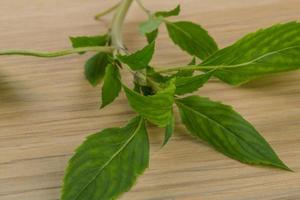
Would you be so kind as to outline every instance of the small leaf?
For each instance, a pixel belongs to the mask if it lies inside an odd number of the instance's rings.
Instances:
[[[163,21],[163,17],[159,17],[151,16],[147,21],[143,22],[139,25],[139,32],[144,35],[148,33],[150,33],[158,29],[161,24]]]
[[[70,159],[64,180],[64,184],[62,192],[62,200],[110,200],[115,199],[125,192],[129,191],[135,182],[138,176],[142,174],[144,170],[148,167],[149,161],[149,143],[144,121],[141,117],[137,117],[130,121],[128,125],[122,128],[112,128],[106,129],[99,133],[89,136],[83,144],[77,149],[75,155]]]
[[[121,90],[121,85],[119,69],[115,65],[109,64],[106,68],[105,74],[103,87],[102,88],[102,103],[101,108],[102,108],[114,101],[115,98],[118,97],[119,94]]]
[[[108,41],[108,36],[106,35],[102,35],[100,36],[84,36],[74,37],[70,37],[70,41],[71,41],[73,49],[74,48],[87,47],[102,46],[106,45],[106,44]],[[79,53],[81,54],[85,53],[83,52]]]
[[[105,69],[106,67],[109,63],[109,55],[104,53],[99,53],[95,55],[88,60],[85,65],[85,75],[88,81],[94,86],[98,85],[102,80],[105,74]]]
[[[147,42],[150,44],[155,41],[158,35],[158,29],[155,29],[155,30],[149,33],[147,33],[145,34],[147,39]]]
[[[281,168],[286,170],[290,170],[278,157],[271,147],[259,133],[255,129],[251,124],[244,119],[230,107],[217,102],[210,101],[209,99],[197,96],[190,96],[185,98],[176,100],[177,105],[179,108],[180,114],[182,121],[190,132],[193,135],[208,142],[210,144],[217,150],[230,157],[245,163],[251,164],[266,165]]]
[[[169,122],[172,116],[172,105],[173,107],[175,88],[174,81],[170,81],[169,86],[164,89],[156,93],[155,95],[151,96],[144,96],[130,89],[125,86],[123,86],[130,105],[135,111],[141,115],[146,119],[154,124],[158,125],[160,127],[165,127]]]
[[[179,95],[183,95],[189,93],[195,92],[196,91],[201,87],[210,79],[213,74],[214,71],[209,71],[209,72],[195,76],[185,77],[177,77],[176,80],[176,91],[175,93]]]
[[[203,29],[200,25],[190,22],[185,21],[182,21],[178,22],[166,22],[166,26],[168,30],[169,35],[173,42],[177,45],[183,50],[187,52],[191,55],[196,56],[201,59],[203,60],[207,58],[211,55],[218,50],[218,48],[213,38],[209,35],[207,31]]]
[[[165,136],[164,140],[163,145],[164,146],[168,143],[173,134],[174,130],[174,126],[175,122],[174,116],[173,114],[168,125],[166,126],[165,131]]]
[[[180,13],[180,5],[177,5],[177,7],[169,11],[159,11],[155,13],[155,16],[158,17],[165,17],[163,18],[174,16],[178,16]]]
[[[244,37],[232,45],[217,52],[206,60],[202,65],[209,66],[219,66],[220,68],[216,71],[215,76],[227,83],[234,85],[239,85],[247,82],[251,80],[259,78],[265,75],[293,70],[300,69],[300,22],[291,22],[289,23],[275,25],[269,28],[252,33]]]
[[[118,58],[122,63],[126,64],[133,70],[140,70],[146,68],[149,64],[153,56],[155,48],[155,44],[153,41],[152,43],[148,45],[141,50],[134,53],[130,55],[119,55]]]

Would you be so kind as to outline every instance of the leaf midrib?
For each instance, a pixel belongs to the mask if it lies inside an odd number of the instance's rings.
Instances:
[[[137,127],[134,131],[133,133],[124,144],[125,145],[122,145],[120,149],[118,149],[114,155],[102,166],[96,174],[84,187],[78,194],[74,199],[75,200],[77,200],[81,193],[85,191],[90,184],[100,175],[104,168],[108,166],[117,155],[123,151],[126,147],[132,140],[136,135],[137,133],[140,129],[142,125],[143,119],[144,118],[140,117],[140,120]]]

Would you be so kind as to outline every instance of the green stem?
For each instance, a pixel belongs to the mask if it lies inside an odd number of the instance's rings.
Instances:
[[[58,57],[72,54],[76,53],[92,51],[95,52],[106,52],[108,53],[113,51],[113,48],[111,47],[84,47],[80,48],[77,48],[69,49],[58,51],[40,51],[32,50],[20,49],[0,50],[0,55],[19,55],[28,56],[45,57],[49,58],[54,57]]]
[[[123,44],[122,31],[123,26],[126,15],[133,1],[134,0],[122,0],[119,5],[115,14],[112,21],[111,32],[112,45],[117,49],[123,51],[124,53],[125,49],[125,48]]]
[[[95,20],[99,20],[104,16],[112,12],[119,7],[120,3],[117,3],[117,4],[100,13],[99,13],[95,16]]]
[[[130,7],[133,1],[134,0],[122,0],[114,16],[112,21],[111,32],[111,36],[112,44],[119,53],[127,54],[127,50],[124,46],[122,36],[122,30],[125,18]],[[156,90],[160,90],[159,84],[154,81],[150,78],[146,76],[146,74],[142,71],[132,71],[127,65],[127,69],[132,73],[134,77],[138,77],[142,79],[144,79],[140,81],[148,83],[152,86],[152,88]]]
[[[164,68],[160,69],[157,69],[156,72],[160,73],[164,73],[175,72],[185,70],[185,71],[189,70],[192,71],[203,70],[207,69],[210,70],[214,69],[223,68],[222,66],[204,66],[194,65],[190,65],[188,66],[178,67],[172,68],[162,69]]]

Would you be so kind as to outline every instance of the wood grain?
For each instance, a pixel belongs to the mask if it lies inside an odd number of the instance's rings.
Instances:
[[[75,55],[63,58],[47,59],[8,56],[0,58],[0,200],[58,200],[64,169],[75,147],[79,145],[87,135],[107,127],[123,125],[134,114],[129,107],[125,98],[122,94],[113,105],[98,111],[100,88],[91,88],[83,75],[83,63],[90,55],[79,56]],[[280,157],[296,172],[292,173],[268,168],[248,166],[232,160],[216,152],[204,143],[192,139],[178,121],[175,136],[165,148],[160,148],[163,133],[161,129],[151,127],[151,167],[128,194],[123,195],[122,200],[290,200],[300,200],[300,71],[285,74],[268,77],[239,88],[231,87],[217,81],[211,81],[209,85],[200,90],[199,94],[230,104],[247,119],[251,121],[276,150]],[[111,16],[105,17],[101,23],[93,21],[94,14],[112,5],[115,1],[101,0],[0,0],[0,48],[30,48],[48,50],[53,50],[70,47],[67,36],[89,34],[93,35],[106,31]],[[151,9],[173,8],[177,3],[182,3],[182,14],[181,19],[190,20],[200,23],[213,35],[222,47],[229,44],[248,32],[280,22],[299,20],[300,0],[183,0],[177,1],[165,0],[163,1],[145,1],[146,5]],[[167,38],[166,32],[162,29],[159,39],[155,63],[159,65],[185,64],[190,58],[180,52]],[[145,41],[137,32],[137,24],[146,17],[135,4],[127,19],[124,35],[128,48],[133,50],[144,45]],[[125,75],[126,82],[130,80],[131,76]]]

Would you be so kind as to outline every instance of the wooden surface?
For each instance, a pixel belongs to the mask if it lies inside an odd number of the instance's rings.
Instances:
[[[74,149],[88,135],[104,128],[123,125],[133,114],[122,94],[113,105],[98,111],[100,88],[91,88],[83,75],[83,63],[90,55],[79,56],[75,55],[63,58],[47,59],[20,57],[0,57],[0,200],[58,200],[64,168]],[[200,90],[199,94],[230,104],[255,126],[271,144],[283,160],[295,171],[294,173],[261,167],[248,166],[232,160],[216,152],[204,143],[190,138],[182,125],[178,121],[175,136],[165,148],[160,149],[163,131],[157,128],[150,128],[151,140],[151,166],[130,192],[122,196],[121,200],[290,200],[300,200],[300,71],[266,78],[239,88],[233,88],[217,81],[211,81],[209,85]],[[112,5],[116,1],[106,0],[0,0],[0,48],[30,48],[48,50],[55,50],[69,47],[68,36],[89,34],[94,35],[105,31],[109,24],[110,16],[105,17],[101,23],[93,21],[94,14]],[[248,32],[280,22],[300,19],[300,0],[180,0],[182,7],[182,19],[201,23],[216,39],[222,48]],[[188,56],[181,53],[167,38],[166,31],[162,30],[158,44],[158,51],[154,63],[161,65],[182,64],[189,60]],[[137,32],[138,21],[146,18],[135,4],[128,17],[124,32],[126,44],[132,50],[142,47],[145,41]],[[170,0],[149,1],[145,4],[151,9],[173,8],[179,1]],[[132,77],[126,76],[126,82]]]

